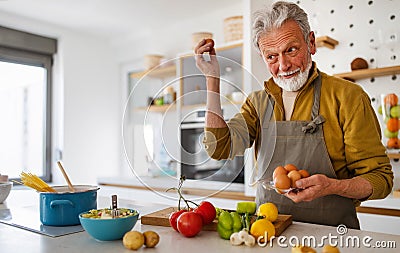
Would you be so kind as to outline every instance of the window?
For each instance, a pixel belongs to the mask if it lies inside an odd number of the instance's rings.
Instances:
[[[11,179],[19,178],[21,171],[27,171],[39,176],[46,181],[51,181],[51,152],[52,148],[51,135],[51,104],[52,56],[56,50],[56,40],[6,28],[0,26],[0,113],[1,117],[0,132],[0,174],[8,175]]]

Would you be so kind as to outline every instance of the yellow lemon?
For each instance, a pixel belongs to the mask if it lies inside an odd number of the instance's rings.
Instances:
[[[271,221],[270,221],[266,219],[260,219],[258,220],[257,220],[251,225],[250,230],[250,234],[254,236],[256,239],[256,241],[265,242],[265,238],[267,238],[267,243],[273,235],[274,237],[275,235],[275,228]],[[258,238],[261,237],[263,238]]]
[[[278,209],[276,205],[270,202],[266,202],[268,203],[261,204],[258,209],[257,212],[257,216],[262,216],[266,219],[272,222],[276,221],[278,217]]]

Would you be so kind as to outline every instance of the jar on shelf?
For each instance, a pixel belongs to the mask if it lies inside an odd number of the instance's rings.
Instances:
[[[400,149],[399,131],[400,129],[400,112],[399,95],[394,93],[388,94],[381,94],[381,104],[378,111],[382,118],[383,137],[383,141],[387,149]]]
[[[164,104],[172,104],[176,99],[176,92],[175,92],[173,87],[171,86],[167,87],[163,92],[164,102]]]
[[[233,16],[224,19],[224,38],[225,42],[227,42],[244,39],[243,38],[243,16]]]
[[[192,48],[195,48],[200,41],[204,39],[212,39],[213,37],[213,33],[209,32],[196,32],[192,34]]]

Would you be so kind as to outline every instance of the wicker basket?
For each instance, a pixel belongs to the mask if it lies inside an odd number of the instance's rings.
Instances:
[[[209,38],[212,39],[213,37],[213,33],[207,32],[196,32],[198,33],[193,33],[192,36],[192,48],[196,48],[194,47],[203,39]]]
[[[159,65],[163,56],[161,55],[145,55],[144,61],[145,69],[148,70],[153,68]]]
[[[243,38],[243,16],[234,16],[224,19],[224,38],[225,42],[227,42],[244,39]]]

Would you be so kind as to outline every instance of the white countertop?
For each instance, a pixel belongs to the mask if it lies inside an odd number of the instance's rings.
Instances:
[[[156,177],[144,176],[139,178],[135,177],[126,178],[116,177],[105,177],[97,179],[98,183],[105,184],[123,185],[132,186],[137,186],[150,188],[154,187],[167,189],[171,187],[177,186],[178,182],[178,178],[166,176],[160,177]],[[225,191],[244,192],[244,184],[226,182],[222,182],[201,180],[196,180],[186,179],[183,188],[184,188],[190,184],[190,188],[204,189],[211,190],[219,191],[223,190]]]
[[[152,188],[154,187],[167,189],[177,184],[177,179],[170,177],[141,177],[140,180],[136,177],[125,179],[127,178],[111,177],[106,177],[102,178],[98,178],[98,184],[106,184],[127,186]],[[189,185],[193,188],[212,190],[218,191],[223,190],[223,191],[238,192],[244,192],[244,185],[235,183],[236,184],[231,184],[220,182],[216,182],[200,180],[187,180],[187,183],[184,184],[184,187]],[[400,198],[393,197],[393,194],[390,195],[384,199],[376,200],[370,200],[362,202],[360,205],[366,207],[383,208],[400,210]]]
[[[397,247],[400,247],[400,236],[395,235],[354,230],[349,229],[346,234],[342,236],[338,234],[335,227],[325,226],[294,222],[291,226],[286,229],[282,235],[287,240],[279,242],[274,240],[271,248],[270,244],[265,247],[256,246],[252,248],[244,246],[231,246],[229,241],[220,239],[217,232],[203,231],[193,238],[186,238],[168,227],[141,225],[139,221],[133,229],[141,231],[153,230],[160,234],[161,239],[156,248],[152,249],[141,248],[138,252],[189,252],[194,253],[199,252],[204,253],[205,249],[210,252],[290,252],[290,247],[283,247],[283,244],[289,244],[290,240],[298,239],[301,240],[309,238],[313,235],[318,243],[322,238],[331,236],[343,239],[350,238],[359,238],[361,244],[360,248],[356,247],[342,247],[340,252],[398,252],[398,249],[387,249],[367,248],[361,241],[370,238],[369,244],[373,244],[378,241],[385,242],[391,241],[395,243]],[[93,239],[85,232],[80,232],[68,235],[53,238],[8,225],[0,223],[0,252],[53,252],[62,253],[83,252],[87,253],[110,252],[133,252],[124,248],[121,240],[106,242],[100,242]],[[15,208],[30,205],[39,205],[38,200],[38,194],[30,190],[13,190],[10,195],[5,204],[0,204],[0,208],[8,208],[12,211]],[[151,212],[164,208],[165,205],[152,203],[150,200],[146,202],[134,200],[136,196],[129,195],[129,190],[125,189],[120,195],[120,206],[128,205],[137,209],[142,215]],[[101,186],[98,196],[98,207],[108,207],[110,203],[109,194],[118,190],[117,188]],[[321,252],[321,248],[316,247],[318,252]]]

